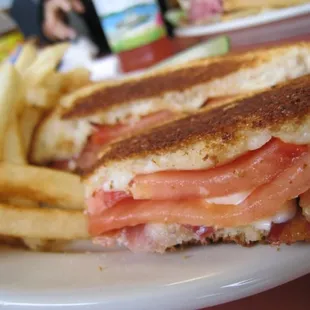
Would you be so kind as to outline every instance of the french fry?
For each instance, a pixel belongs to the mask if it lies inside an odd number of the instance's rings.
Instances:
[[[64,94],[68,94],[74,91],[91,84],[90,75],[90,71],[85,68],[77,68],[70,71],[63,73],[61,73],[62,77],[62,79],[61,92]]]
[[[37,87],[31,87],[26,90],[26,95],[25,93],[26,100],[29,106],[32,106],[37,107],[41,109],[50,109],[52,108],[58,103],[59,97],[58,93],[56,92],[51,91],[46,88],[39,86]]]
[[[42,117],[43,111],[39,109],[34,107],[29,106],[27,107],[26,107],[20,119],[20,130],[24,149],[26,156],[27,158],[27,156],[31,142],[33,133],[36,126]]]
[[[5,140],[5,135],[7,131],[8,126],[14,114],[14,110],[16,107],[18,99],[19,101],[18,91],[20,80],[19,76],[17,72],[11,64],[7,63],[2,66],[0,72],[0,86],[1,84],[0,93],[0,160],[2,160],[4,148]]]
[[[63,82],[63,76],[61,73],[57,72],[54,72],[46,76],[46,78],[42,81],[41,85],[45,88],[50,90],[51,91],[61,93],[61,90]]]
[[[29,85],[35,86],[40,84],[48,75],[54,72],[57,66],[61,60],[69,45],[68,43],[59,43],[47,48],[43,49],[38,55],[35,61],[30,65],[26,71],[24,76],[25,82]]]
[[[20,207],[0,203],[0,234],[15,237],[22,237],[45,239],[59,239],[64,240],[87,239],[88,237],[86,217],[81,210],[71,210],[42,208]]]
[[[19,125],[16,120],[16,116],[13,116],[13,119],[10,124],[6,134],[3,158],[5,162],[14,164],[19,165],[27,165],[26,155],[20,132]],[[35,206],[39,207],[38,203],[34,201],[16,197],[7,197],[7,202],[16,205],[28,206],[35,207]]]
[[[59,252],[59,251],[63,252],[68,241],[67,239],[67,242],[61,239],[56,240],[35,238],[27,237],[23,237],[22,240],[24,244],[25,245],[30,249],[34,251],[48,251]]]
[[[27,68],[35,61],[37,54],[37,50],[33,42],[28,42],[24,44],[21,51],[15,64],[15,68],[17,69],[20,74],[24,74]]]
[[[49,248],[51,243],[71,240],[88,238],[86,218],[83,213],[84,205],[84,189],[78,176],[64,172],[27,165],[27,154],[29,150],[34,129],[47,109],[53,108],[59,101],[60,97],[65,94],[90,83],[88,70],[80,68],[66,73],[59,73],[55,71],[69,44],[58,44],[44,49],[38,54],[33,43],[29,42],[25,44],[14,67],[6,63],[0,64],[0,82],[2,86],[0,90],[0,218],[0,235],[14,237],[13,241],[22,239],[25,245],[32,249],[37,250]],[[42,207],[46,205],[52,207]]]
[[[0,197],[4,198],[8,197],[23,198],[38,202],[43,202],[53,206],[69,209],[84,209],[84,189],[79,177],[71,173],[63,172],[41,167],[16,165],[5,163],[0,163]]]
[[[13,116],[12,120],[7,130],[5,140],[2,158],[5,162],[8,162],[19,165],[26,165],[27,163],[23,145],[18,124],[15,116]]]

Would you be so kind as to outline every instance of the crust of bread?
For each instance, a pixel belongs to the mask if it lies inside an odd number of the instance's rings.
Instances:
[[[87,141],[88,136],[91,132],[91,124],[84,119],[70,120],[64,121],[60,120],[60,116],[62,108],[58,107],[41,120],[34,132],[28,156],[30,163],[37,164],[47,164],[56,160],[66,160],[70,159],[75,155],[81,152]]]
[[[64,100],[65,111],[62,116],[65,119],[96,116],[116,108],[120,109],[132,104],[141,105],[146,102],[150,105],[168,105],[177,109],[179,105],[188,110],[194,110],[201,106],[208,97],[228,96],[262,89],[307,73],[310,69],[310,42],[299,42],[293,44],[271,47],[243,53],[231,54],[224,56],[209,58],[176,67],[171,67],[146,74],[138,78],[129,78],[123,82],[119,81],[100,87],[86,88],[84,94],[81,90],[75,95],[71,95],[69,100]]]

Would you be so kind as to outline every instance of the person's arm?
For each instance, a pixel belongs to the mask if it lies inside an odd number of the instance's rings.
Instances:
[[[77,34],[75,30],[68,25],[66,16],[70,11],[74,11],[77,13],[84,13],[84,6],[80,0],[41,0],[39,6],[39,17],[41,29],[42,36],[50,41],[64,40],[71,39],[75,38]]]
[[[44,4],[45,0],[40,0],[38,6],[38,17],[40,33],[40,37],[41,41],[49,43],[52,43],[53,41],[47,38],[44,34],[42,26],[43,26],[44,16]]]

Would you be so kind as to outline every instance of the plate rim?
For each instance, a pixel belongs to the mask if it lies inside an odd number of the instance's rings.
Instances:
[[[242,298],[264,291],[293,280],[310,272],[310,261],[307,255],[301,255],[301,253],[310,253],[310,247],[306,244],[302,245],[298,244],[290,247],[287,253],[288,259],[281,255],[281,259],[285,261],[284,266],[277,265],[275,262],[272,263],[273,273],[267,272],[270,268],[259,268],[255,271],[251,271],[251,279],[245,278],[243,274],[236,277],[231,274],[223,281],[223,274],[218,274],[220,277],[216,286],[207,280],[211,276],[204,275],[200,278],[190,279],[168,285],[161,285],[157,287],[149,287],[142,289],[130,290],[124,293],[110,294],[110,296],[100,295],[100,288],[96,288],[94,292],[88,296],[80,296],[77,299],[73,293],[70,297],[66,294],[60,295],[55,291],[51,293],[41,295],[36,298],[34,293],[30,294],[28,292],[26,298],[22,295],[16,296],[16,293],[11,294],[0,290],[0,305],[5,306],[36,306],[38,309],[59,306],[87,306],[93,309],[99,309],[103,306],[113,309],[119,309],[122,304],[127,304],[129,309],[144,309],[150,299],[166,299],[160,303],[171,309],[180,309],[180,302],[184,309],[197,308],[201,308],[220,304]],[[302,257],[302,263],[297,262],[289,273],[283,273],[283,268],[287,268],[295,259],[295,257]],[[171,302],[177,298],[179,298],[177,306]],[[268,247],[268,245],[261,245],[257,247]],[[152,310],[158,307],[148,307]],[[288,247],[284,246],[284,253]],[[224,243],[221,247],[227,247]],[[278,252],[276,248],[271,249]],[[81,289],[82,293],[86,289]],[[301,246],[301,252],[298,251]],[[53,304],[50,300],[54,300]],[[294,248],[292,253],[291,248]]]

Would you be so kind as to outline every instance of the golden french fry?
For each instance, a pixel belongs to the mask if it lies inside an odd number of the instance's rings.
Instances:
[[[9,198],[7,201],[3,200],[3,202],[11,204],[16,206],[31,207],[40,207],[39,203],[31,200],[22,198],[18,198],[14,197],[15,198]]]
[[[61,251],[69,240],[68,239],[65,243],[64,240],[58,240],[44,239],[27,237],[23,237],[22,239],[24,244],[30,249],[36,251],[54,251],[58,252]]]
[[[88,69],[84,68],[77,68],[70,71],[63,73],[61,73],[62,77],[62,85],[61,90],[62,94],[67,94],[86,86],[91,84],[90,76],[90,72]]]
[[[43,202],[56,207],[71,209],[84,209],[84,188],[78,176],[70,173],[55,170],[41,167],[16,165],[5,163],[0,163],[0,197],[3,198],[10,197],[30,199],[31,201]]]
[[[42,110],[35,107],[27,106],[29,107],[26,107],[20,119],[20,129],[22,140],[23,145],[26,156],[27,158],[27,156],[31,142],[33,133],[36,126],[40,120],[42,116],[43,112]]]
[[[15,67],[18,71],[20,74],[24,74],[27,68],[35,61],[37,54],[37,50],[33,42],[28,42],[24,44],[16,62],[15,63]]]
[[[50,109],[52,108],[58,103],[59,97],[58,93],[51,91],[46,88],[39,86],[41,87],[31,87],[26,90],[26,100],[29,106],[33,106],[37,107],[41,109]]]
[[[24,76],[25,82],[29,85],[38,85],[50,74],[55,71],[56,68],[69,46],[69,43],[60,43],[46,48],[39,52],[37,57],[35,61],[30,65],[26,71]]]
[[[5,162],[8,162],[13,163],[19,165],[26,165],[27,163],[23,145],[22,142],[20,132],[16,118],[16,116],[14,116],[11,121],[6,133],[4,147],[3,151],[2,158]]]
[[[0,91],[0,160],[2,160],[3,152],[4,151],[5,137],[7,130],[9,124],[14,114],[17,102],[19,98],[18,92],[20,80],[17,72],[11,64],[7,63],[1,67],[0,74],[0,86],[1,84]]]
[[[6,134],[3,158],[5,162],[14,164],[19,165],[26,165],[27,163],[24,148],[22,141],[18,124],[15,115],[10,124]],[[22,198],[14,197],[6,197],[8,202],[15,205],[30,206],[40,206],[36,202]]]
[[[42,208],[19,207],[0,203],[0,234],[15,237],[22,237],[46,239],[60,239],[64,240],[83,239],[87,239],[88,237],[86,217],[81,210],[71,210]]]
[[[42,81],[41,85],[45,88],[53,92],[61,92],[61,88],[63,83],[63,77],[61,73],[57,72],[52,72],[51,74],[47,75],[45,79]]]

